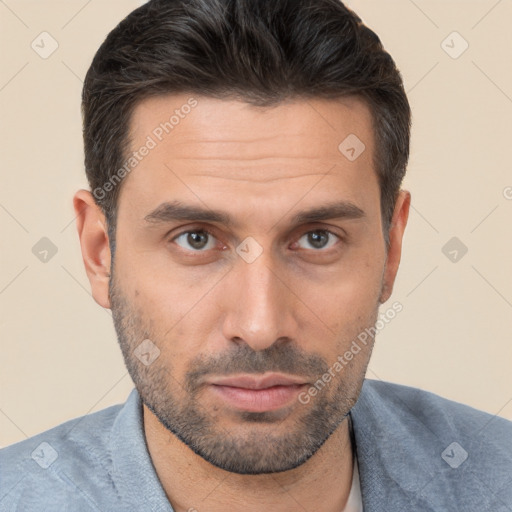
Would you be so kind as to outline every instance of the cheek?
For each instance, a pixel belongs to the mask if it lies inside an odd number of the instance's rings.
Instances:
[[[151,324],[151,334],[157,342],[162,352],[162,360],[166,360],[179,375],[187,365],[190,358],[194,355],[204,351],[204,344],[212,328],[212,323],[215,316],[215,304],[211,300],[208,293],[209,288],[182,282],[183,278],[154,279],[150,277],[143,279],[133,277],[135,288],[137,293],[131,294],[138,312],[144,318],[144,322]]]
[[[301,288],[302,297],[307,298],[308,303],[315,305],[315,310],[319,311],[330,326],[346,324],[363,323],[367,320],[369,313],[373,313],[378,303],[381,292],[384,265],[383,261],[371,262],[369,258],[362,258],[354,264],[348,263],[339,267],[336,272],[332,272],[328,277],[316,283],[312,282],[304,283]]]
[[[154,319],[161,316],[166,317],[168,322],[183,315],[187,305],[187,298],[190,294],[191,284],[184,282],[184,273],[180,273],[176,269],[160,260],[162,251],[158,254],[159,258],[155,258],[155,254],[151,251],[139,251],[128,245],[122,246],[118,241],[118,247],[116,251],[115,269],[116,277],[122,285],[123,290],[137,305],[145,314],[150,316]]]
[[[318,324],[311,316],[307,316],[309,320],[303,323],[303,332],[309,332],[309,338],[314,338],[315,328],[320,326],[331,342],[324,341],[321,345],[317,345],[315,349],[323,354],[329,364],[335,362],[338,356],[342,356],[348,351],[358,352],[358,355],[348,354],[348,358],[352,358],[350,362],[343,361],[347,364],[345,374],[349,367],[355,369],[359,368],[367,361],[374,340],[366,334],[374,325],[377,318],[382,278],[382,269],[372,265],[365,264],[342,275],[334,276],[329,281],[323,282],[322,286],[310,286],[304,297],[306,303],[314,305],[314,310],[322,322]],[[364,336],[363,342],[352,348],[352,343],[359,336]],[[324,325],[328,326],[329,330],[325,329]]]

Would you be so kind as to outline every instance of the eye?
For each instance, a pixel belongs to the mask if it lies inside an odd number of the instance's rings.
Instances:
[[[309,243],[311,247],[301,247],[303,248],[310,249],[325,250],[330,248],[336,244],[336,239],[340,240],[341,238],[337,235],[328,230],[322,229],[317,229],[304,234],[298,241],[297,243],[300,247],[300,241],[304,239],[308,245]]]
[[[172,239],[174,241],[181,247],[188,250],[192,247],[193,252],[203,252],[207,250],[215,248],[215,243],[213,243],[214,237],[210,232],[204,229],[192,230],[183,232]]]

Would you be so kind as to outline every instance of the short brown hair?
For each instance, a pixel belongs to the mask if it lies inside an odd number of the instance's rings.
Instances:
[[[363,24],[359,17],[338,0],[151,0],[130,14],[111,31],[97,52],[85,78],[82,97],[83,129],[86,173],[91,188],[98,204],[106,216],[111,237],[115,232],[116,207],[120,186],[103,187],[111,181],[130,154],[129,126],[133,110],[140,101],[151,96],[186,92],[224,99],[238,99],[257,106],[272,106],[293,98],[320,98],[333,99],[348,95],[356,95],[366,100],[372,114],[376,146],[374,162],[380,186],[382,216],[386,239],[396,200],[406,169],[409,153],[411,114],[400,73],[391,57],[384,49],[377,35]]]

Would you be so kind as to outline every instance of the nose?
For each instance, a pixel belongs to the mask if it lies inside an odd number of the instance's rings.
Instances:
[[[223,301],[224,309],[223,333],[226,339],[238,343],[244,342],[256,351],[264,350],[282,338],[297,339],[297,323],[294,310],[297,300],[282,271],[281,272],[272,265],[270,257],[266,257],[265,252],[254,261],[249,264],[241,259],[236,263],[236,267],[229,273],[226,294]]]

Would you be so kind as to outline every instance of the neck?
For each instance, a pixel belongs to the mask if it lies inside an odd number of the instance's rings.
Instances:
[[[152,412],[143,405],[144,429],[149,452],[158,477],[175,512],[203,511],[214,512],[254,512],[271,509],[275,512],[285,512],[303,509],[330,512],[338,512],[344,508],[349,495],[352,481],[353,456],[347,417],[317,452],[301,466],[288,471],[258,475],[241,475],[223,470],[211,464],[196,454],[163,426]]]

